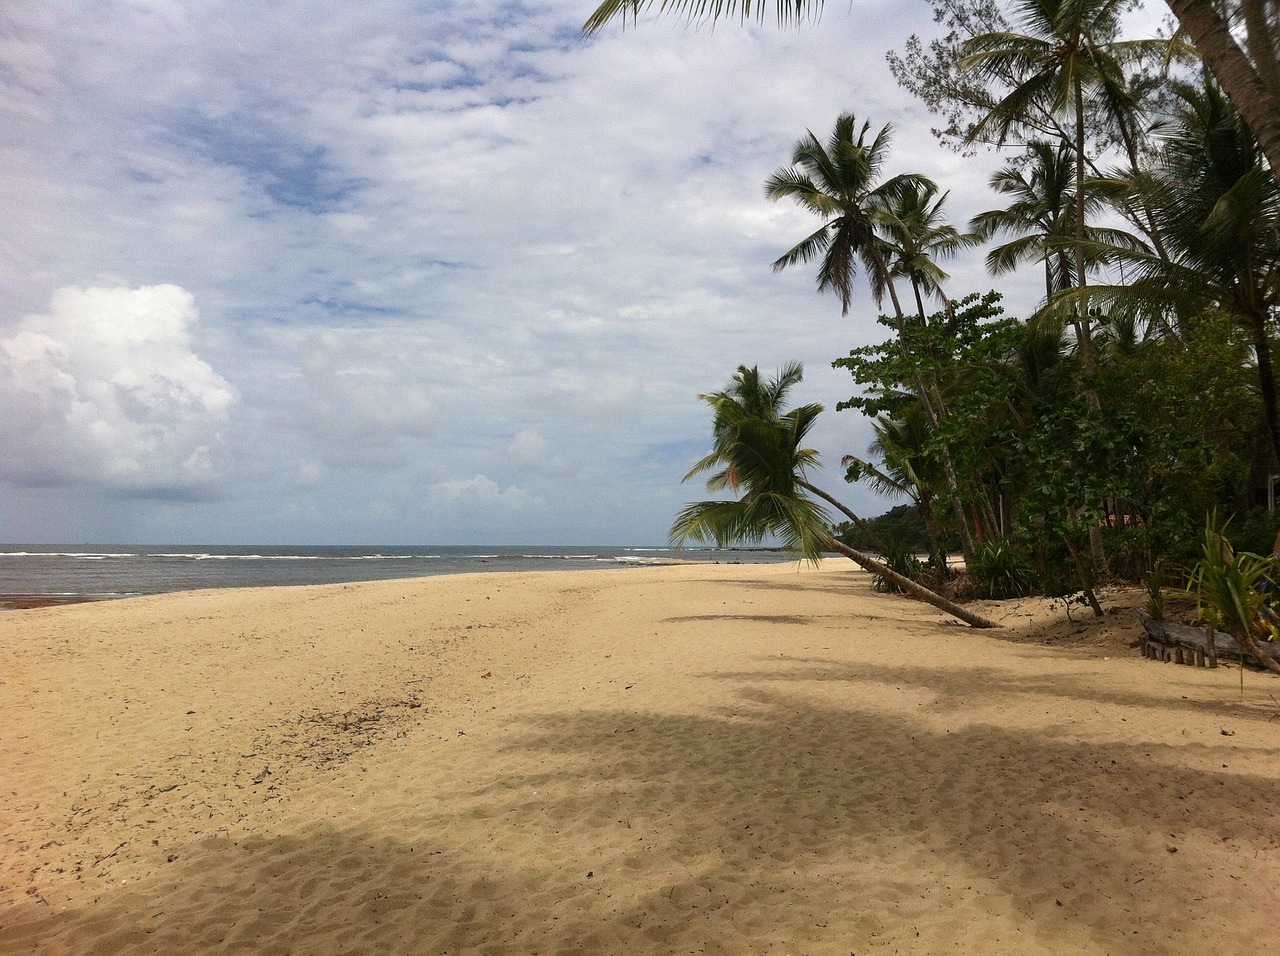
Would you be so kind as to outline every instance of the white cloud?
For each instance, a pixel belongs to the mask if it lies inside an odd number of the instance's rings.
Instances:
[[[25,316],[14,333],[0,340],[0,403],[9,411],[0,421],[0,475],[19,485],[91,485],[126,493],[197,496],[221,478],[222,432],[237,396],[232,386],[193,351],[192,330],[198,318],[193,296],[175,285],[138,288],[62,288],[54,294],[47,313]]]
[[[437,426],[438,410],[425,381],[421,358],[378,335],[370,336],[358,329],[324,329],[314,335],[299,358],[299,369],[306,393],[293,413],[294,427],[308,436],[328,463],[366,468],[403,463],[403,441],[430,436]]]
[[[427,496],[431,505],[444,511],[443,518],[455,518],[460,514],[472,516],[483,514],[502,522],[510,521],[512,516],[541,510],[546,505],[542,499],[517,486],[511,485],[504,488],[486,475],[477,474],[468,478],[435,483],[427,487]]]

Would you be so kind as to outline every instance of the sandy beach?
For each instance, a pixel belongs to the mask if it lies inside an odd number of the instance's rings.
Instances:
[[[1242,699],[1237,668],[1201,669],[1145,661],[1134,648],[1136,595],[1111,596],[1115,611],[1097,624],[1044,600],[979,605],[1007,628],[975,632],[914,601],[872,593],[869,576],[840,561],[822,567],[695,565],[621,571],[457,576],[308,588],[197,592],[0,614],[0,953],[455,954],[1280,953],[1275,904],[1280,897],[1280,681],[1249,671]]]

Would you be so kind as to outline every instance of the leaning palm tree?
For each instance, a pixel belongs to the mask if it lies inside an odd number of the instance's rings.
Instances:
[[[995,622],[962,607],[892,570],[882,563],[834,538],[826,509],[808,495],[816,495],[851,513],[809,482],[807,472],[818,466],[818,452],[802,445],[823,406],[814,403],[783,411],[787,393],[802,377],[800,364],[787,365],[772,381],[763,382],[756,368],[740,367],[727,389],[699,397],[713,408],[713,450],[693,466],[685,478],[711,471],[706,487],[713,492],[729,491],[737,498],[692,503],[679,512],[669,534],[675,547],[689,541],[755,544],[772,537],[810,561],[816,561],[826,552],[834,551],[937,608],[977,628],[999,627]]]

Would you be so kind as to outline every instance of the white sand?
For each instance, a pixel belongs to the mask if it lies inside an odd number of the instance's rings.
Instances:
[[[974,632],[915,602],[872,594],[867,575],[830,562],[821,570],[782,566],[693,566],[578,573],[476,575],[317,588],[204,592],[0,614],[0,951],[56,953],[379,953],[448,954],[1280,953],[1276,903],[1280,896],[1280,681],[1249,672],[1242,700],[1236,672],[1152,664],[1124,644],[1139,633],[1130,610],[1077,626],[1045,601],[982,608],[1012,625],[1001,632]]]

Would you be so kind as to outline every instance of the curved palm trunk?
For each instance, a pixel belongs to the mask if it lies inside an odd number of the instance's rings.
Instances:
[[[837,499],[821,489],[802,479],[797,479],[796,484],[800,487],[821,498],[826,501],[845,515],[863,532],[874,546],[882,552],[886,550],[884,542],[878,536],[875,531],[850,509]]]
[[[832,537],[828,543],[828,549],[849,558],[861,567],[892,582],[904,591],[976,628],[997,628],[1002,626],[997,623],[968,610],[918,583],[903,576],[882,563]],[[796,479],[797,486],[804,489],[828,502],[853,519],[858,521],[854,513],[832,496],[821,489],[802,479]]]
[[[1255,55],[1261,53],[1255,65],[1233,35],[1230,23],[1222,16],[1216,5],[1197,0],[1167,0],[1168,5],[1200,52],[1204,62],[1249,125],[1266,155],[1274,175],[1280,177],[1280,92],[1276,88],[1277,64],[1274,47],[1268,54],[1255,48]],[[1256,35],[1252,22],[1247,32],[1251,41]],[[1266,36],[1266,27],[1259,25],[1256,34]],[[1247,3],[1245,9],[1258,8],[1258,3]]]
[[[1251,633],[1235,634],[1239,646],[1247,650],[1253,659],[1264,668],[1280,675],[1280,664],[1268,655],[1262,652],[1257,640]]]
[[[828,545],[829,549],[848,558],[865,570],[889,580],[906,592],[975,628],[982,629],[998,628],[1002,626],[996,622],[970,611],[921,585],[901,575],[882,563],[832,538]]]

